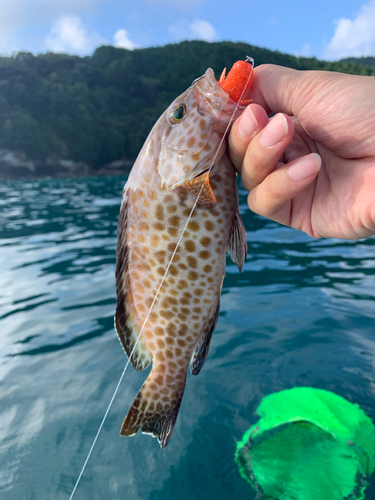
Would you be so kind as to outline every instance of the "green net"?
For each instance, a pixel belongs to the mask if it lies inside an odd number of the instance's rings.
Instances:
[[[375,428],[372,422],[361,409],[339,396],[324,390],[309,388],[295,388],[270,395],[264,398],[257,410],[261,419],[247,431],[237,446],[235,457],[241,476],[249,482],[261,495],[261,499],[290,500],[326,500],[363,499],[367,483],[366,479],[375,469]]]

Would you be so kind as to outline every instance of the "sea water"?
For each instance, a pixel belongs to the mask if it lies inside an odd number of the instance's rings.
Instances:
[[[246,192],[240,187],[240,211],[247,229],[248,255],[242,274],[229,259],[222,293],[220,315],[206,363],[199,376],[189,375],[177,423],[168,447],[161,451],[156,439],[140,433],[131,438],[120,437],[119,433],[123,419],[149,371],[138,373],[129,367],[76,492],[74,499],[139,500],[193,500],[255,499],[255,494],[238,473],[233,457],[237,441],[258,418],[255,411],[263,396],[286,388],[308,386],[330,390],[358,405],[375,420],[375,239],[348,241],[327,239],[317,240],[252,214],[246,206]],[[1,183],[0,191],[0,499],[5,500],[68,500],[125,364],[127,360],[113,328],[115,305],[115,263],[117,223],[124,178],[92,178]],[[370,484],[365,498],[371,500],[375,498],[374,484]]]

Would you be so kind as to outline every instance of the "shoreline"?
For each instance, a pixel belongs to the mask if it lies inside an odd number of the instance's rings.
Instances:
[[[24,155],[2,150],[0,153],[0,182],[19,180],[55,179],[62,178],[116,176],[128,175],[134,163],[132,160],[118,160],[104,165],[98,168],[94,168],[87,163],[83,162],[75,162],[71,160],[55,159],[54,160],[48,159],[44,162],[28,160]]]

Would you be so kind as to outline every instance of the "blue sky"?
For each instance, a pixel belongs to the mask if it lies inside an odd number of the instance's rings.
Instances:
[[[106,43],[131,49],[173,43],[188,39],[244,41],[251,44],[296,55],[313,56],[322,59],[335,60],[351,55],[358,56],[375,55],[375,0],[316,0],[312,2],[280,0],[99,0],[0,0],[0,54],[10,54],[21,49],[37,53],[49,51],[65,52],[82,55],[91,54],[96,47]]]

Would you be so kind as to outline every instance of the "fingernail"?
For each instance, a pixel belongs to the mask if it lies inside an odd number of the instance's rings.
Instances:
[[[283,114],[277,114],[271,119],[263,131],[261,136],[260,141],[263,147],[268,148],[276,145],[287,135],[288,131],[288,124],[286,118]]]
[[[291,180],[296,181],[300,181],[305,179],[315,174],[320,170],[321,166],[321,158],[317,153],[312,153],[307,156],[303,157],[297,161],[293,165],[288,168],[287,172]]]
[[[254,133],[258,127],[258,123],[249,105],[244,111],[241,116],[238,126],[238,133],[242,139],[249,139]]]

